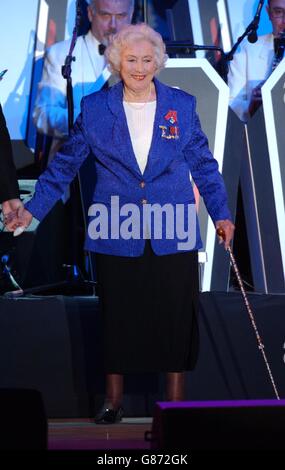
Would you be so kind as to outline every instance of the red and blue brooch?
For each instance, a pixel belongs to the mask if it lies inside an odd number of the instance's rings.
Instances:
[[[164,117],[168,124],[169,125],[160,125],[159,128],[160,128],[162,132],[161,136],[162,138],[171,139],[178,139],[179,137],[179,127],[177,126],[178,122],[177,115],[177,111],[171,110],[170,109]]]

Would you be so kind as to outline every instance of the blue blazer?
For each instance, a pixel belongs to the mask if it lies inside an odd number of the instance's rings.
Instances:
[[[218,166],[209,149],[207,139],[201,129],[199,119],[195,111],[196,101],[194,97],[181,90],[169,87],[154,79],[157,96],[157,101],[152,140],[145,172],[141,173],[134,154],[123,105],[123,83],[119,82],[111,88],[102,90],[85,97],[81,103],[81,112],[67,141],[38,180],[34,197],[25,207],[39,220],[42,220],[62,194],[89,153],[93,154],[97,180],[94,184],[93,202],[101,204],[107,210],[102,215],[102,222],[106,215],[109,226],[107,230],[101,230],[103,223],[96,228],[101,232],[101,238],[94,237],[94,222],[99,220],[94,208],[90,210],[89,227],[85,245],[86,249],[96,252],[122,256],[139,256],[143,254],[145,241],[141,227],[139,233],[129,239],[122,237],[120,231],[111,236],[111,218],[118,217],[111,214],[111,196],[119,196],[119,219],[120,223],[127,219],[127,214],[121,214],[121,209],[124,204],[135,204],[141,221],[145,204],[178,205],[183,208],[186,224],[188,213],[187,207],[194,204],[194,195],[189,176],[190,171],[213,221],[231,218],[227,203],[227,198],[223,180],[218,170]],[[182,240],[174,233],[174,238],[168,238],[163,217],[162,238],[151,237],[152,248],[156,254],[161,255],[179,252],[178,243]],[[195,233],[195,240],[191,247],[181,250],[186,251],[202,248],[198,222],[192,226]]]

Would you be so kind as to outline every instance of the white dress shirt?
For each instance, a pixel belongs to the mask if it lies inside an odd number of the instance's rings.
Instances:
[[[38,91],[33,116],[34,122],[39,132],[61,139],[67,136],[68,132],[68,121],[66,91],[66,80],[62,77],[61,68],[69,51],[71,41],[67,40],[55,44],[48,49],[45,57],[42,78],[38,86]],[[71,76],[72,78],[74,105],[74,120],[80,112],[80,104],[82,97],[100,89],[104,83],[100,80],[102,72],[105,66],[105,61],[104,56],[100,55],[98,51],[99,42],[89,30],[87,35],[78,37],[73,54],[76,60],[71,64],[72,70]]]
[[[268,34],[259,37],[257,42],[253,44],[245,40],[242,44],[240,52],[236,53],[233,60],[230,63],[228,78],[228,83],[230,90],[230,106],[242,121],[246,122],[249,117],[248,109],[251,99],[252,90],[263,81],[267,79],[271,73],[272,69],[272,64],[274,56],[274,41],[273,34]]]

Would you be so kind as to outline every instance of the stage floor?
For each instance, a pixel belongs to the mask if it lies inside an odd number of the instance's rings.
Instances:
[[[151,430],[152,424],[152,418],[129,418],[127,417],[122,419],[121,423],[110,425],[97,425],[90,419],[52,419],[48,421],[48,450],[97,450],[132,449],[150,449],[150,443],[145,440],[145,432]]]

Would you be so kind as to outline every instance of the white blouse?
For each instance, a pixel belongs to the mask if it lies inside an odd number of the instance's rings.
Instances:
[[[126,115],[129,131],[134,152],[137,162],[142,174],[143,174],[146,167],[153,134],[153,129],[156,107],[156,101],[153,101],[145,103],[130,103],[123,101],[124,108]]]

